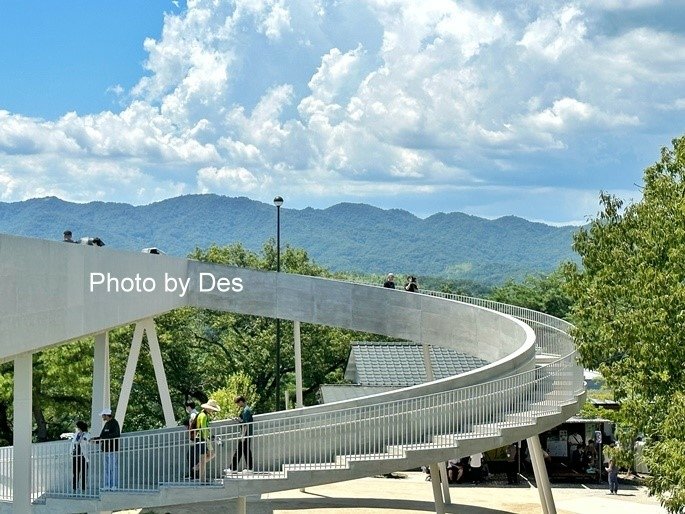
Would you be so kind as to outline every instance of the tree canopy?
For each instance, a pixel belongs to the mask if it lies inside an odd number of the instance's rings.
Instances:
[[[490,293],[489,298],[496,301],[527,308],[563,319],[567,318],[571,304],[571,300],[566,289],[566,280],[560,268],[548,275],[530,275],[520,282],[509,280],[502,285],[496,288]]]
[[[658,495],[670,513],[685,513],[685,467],[682,461],[685,454],[685,433],[682,428],[682,414],[685,410],[685,346],[682,341],[685,318],[685,137],[673,140],[673,148],[662,148],[661,159],[645,170],[643,196],[640,201],[625,205],[622,200],[606,193],[600,194],[601,210],[596,219],[578,232],[574,240],[574,248],[582,258],[582,266],[568,264],[565,270],[574,303],[570,314],[576,327],[575,335],[583,365],[602,373],[622,404],[622,420],[646,436],[645,457],[654,477],[649,483],[650,491]]]

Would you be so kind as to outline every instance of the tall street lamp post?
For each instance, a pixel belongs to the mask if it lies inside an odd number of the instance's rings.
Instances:
[[[276,384],[275,386],[276,410],[279,410],[280,402],[280,384],[281,380],[280,375],[280,320],[277,316],[276,323],[276,351],[275,376]],[[273,201],[273,202],[277,209],[277,224],[276,255],[277,259],[276,263],[277,267],[277,272],[280,272],[280,209],[284,201],[282,197],[276,196]]]

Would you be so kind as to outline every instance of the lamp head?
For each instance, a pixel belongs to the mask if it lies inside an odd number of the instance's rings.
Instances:
[[[284,201],[282,197],[280,196],[276,196],[273,201],[274,205],[277,207],[283,206],[282,205]]]

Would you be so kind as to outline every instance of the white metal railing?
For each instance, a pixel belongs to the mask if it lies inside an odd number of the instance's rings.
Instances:
[[[13,456],[13,447],[9,446],[0,448],[0,501],[11,501],[13,496],[12,476]]]
[[[559,414],[561,406],[576,401],[583,388],[582,368],[576,364],[574,344],[568,332],[570,325],[551,316],[500,303],[441,293],[421,291],[422,293],[477,304],[526,320],[543,338],[537,346],[537,352],[557,356],[551,363],[537,369],[495,380],[466,387],[457,387],[453,379],[443,380],[444,391],[424,395],[418,387],[416,397],[387,402],[380,395],[376,403],[323,412],[309,412],[305,409],[300,415],[256,421],[250,425],[250,438],[242,436],[244,425],[228,422],[215,423],[210,426],[212,454],[199,476],[194,479],[192,468],[204,446],[190,441],[186,431],[179,429],[123,434],[118,453],[117,490],[121,492],[155,492],[162,485],[222,484],[232,480],[280,479],[298,470],[346,469],[357,460],[385,460],[405,457],[407,451],[453,447],[459,440],[499,436],[504,428],[525,426],[544,414]],[[33,444],[32,461],[32,500],[50,497],[90,497],[100,495],[103,480],[103,455],[95,443],[89,447],[85,489],[73,488],[71,442],[59,442]],[[10,480],[0,485],[0,499],[11,500],[11,448],[0,448],[1,475]],[[247,444],[254,460],[251,466],[244,460],[237,465],[232,461]]]

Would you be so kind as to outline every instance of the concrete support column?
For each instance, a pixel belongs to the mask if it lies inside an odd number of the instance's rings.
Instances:
[[[242,496],[241,496],[237,498],[236,511],[237,514],[247,514],[246,501],[246,497]]]
[[[110,407],[110,388],[109,365],[109,344],[107,331],[95,335],[94,348],[93,381],[91,411],[90,431],[94,434],[99,434],[103,425],[100,413],[104,407]]]
[[[450,493],[446,462],[439,462],[439,469],[442,483],[443,497],[446,505],[451,505],[451,497]]]
[[[164,367],[156,331],[156,326],[153,319],[149,318],[141,322],[145,327],[153,365],[159,393],[165,419],[166,427],[171,428],[177,426]]]
[[[144,331],[144,327],[142,323],[138,323],[135,327],[127,364],[122,384],[115,416],[123,431],[124,422],[134,376],[142,343],[142,339]]]
[[[440,472],[439,463],[434,463],[430,465],[430,472],[435,504],[436,510],[436,514],[445,514],[445,506],[443,498],[441,489]]]
[[[528,448],[530,455],[535,477],[537,487],[540,497],[543,514],[555,514],[557,513],[545,464],[544,457],[538,435],[536,435],[527,439]]]
[[[134,376],[142,345],[143,334],[147,334],[147,338],[163,410],[166,427],[177,427],[162,358],[156,331],[156,326],[153,318],[148,318],[136,324],[130,350],[115,416],[122,428],[123,426],[132,388]]]
[[[294,341],[295,374],[296,380],[296,408],[303,408],[303,395],[302,372],[301,342],[300,331],[300,321],[293,321]]]
[[[16,514],[27,514],[32,512],[31,499],[32,482],[31,477],[32,422],[32,354],[28,353],[14,357],[14,397],[13,401],[14,415],[13,440],[13,501],[12,512]]]

